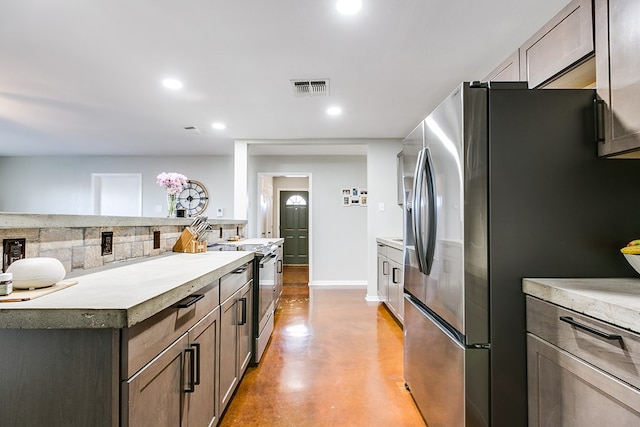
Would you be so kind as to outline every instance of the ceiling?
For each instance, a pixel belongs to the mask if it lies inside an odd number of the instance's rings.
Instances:
[[[334,0],[18,0],[0,2],[0,156],[44,155],[232,155],[234,140],[249,140],[260,154],[344,153],[355,153],[370,138],[402,138],[462,80],[480,80],[569,2],[566,0],[364,0],[360,14],[345,17],[337,13]],[[328,96],[294,97],[292,79],[330,79]],[[185,86],[179,91],[170,91],[160,84],[165,77],[179,78]],[[340,106],[343,114],[329,117],[325,111],[330,106]],[[211,128],[214,120],[226,123],[224,131]],[[199,135],[183,130],[190,125],[199,128]]]

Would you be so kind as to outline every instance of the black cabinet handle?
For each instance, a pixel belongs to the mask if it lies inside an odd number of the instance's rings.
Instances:
[[[581,329],[590,333],[612,341],[622,341],[622,336],[615,334],[611,334],[598,330],[587,325],[582,324],[576,321],[572,317],[566,316],[560,316],[558,319],[569,324],[579,329]]]
[[[242,309],[241,314],[242,312],[241,319],[242,319],[239,323],[239,325],[243,325],[246,324],[247,320],[247,299],[244,297],[239,300],[242,304]]]
[[[599,98],[594,101],[595,117],[595,134],[596,142],[605,142],[605,102]]]
[[[176,309],[177,308],[187,308],[192,305],[194,304],[205,296],[204,294],[194,294],[187,297],[175,304]]]
[[[189,354],[189,374],[188,387],[184,391],[188,393],[193,393],[195,390],[195,348],[188,348],[184,350],[185,354]]]
[[[248,266],[246,265],[244,266],[239,268],[233,271],[232,274],[241,274],[245,272],[248,268]]]
[[[200,383],[201,359],[201,354],[200,350],[201,348],[200,343],[196,342],[195,342],[191,344],[191,347],[195,348],[196,352],[195,353],[195,357],[197,360],[195,364],[195,376],[194,385],[199,385]]]
[[[400,282],[396,279],[396,273],[400,271],[400,269],[395,267],[393,267],[392,270],[392,282],[396,284]]]

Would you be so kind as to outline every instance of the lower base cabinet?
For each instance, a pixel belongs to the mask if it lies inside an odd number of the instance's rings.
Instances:
[[[189,297],[130,328],[119,329],[19,330],[0,329],[0,400],[3,404],[0,414],[0,426],[131,427],[210,427],[217,424],[252,357],[252,269],[250,264],[212,283]]]
[[[403,324],[404,316],[404,300],[403,295],[404,291],[403,282],[403,251],[394,247],[379,243],[378,242],[377,257],[378,272],[377,283],[378,296],[401,324]]]
[[[221,354],[220,365],[220,406],[223,411],[229,402],[251,360],[252,352],[252,332],[249,317],[252,312],[252,282],[248,282],[221,304],[221,347],[226,350]]]
[[[637,373],[640,368],[640,336],[631,332],[535,298],[527,297],[527,343],[529,427],[588,426],[609,426],[630,427],[640,425],[640,382]]]

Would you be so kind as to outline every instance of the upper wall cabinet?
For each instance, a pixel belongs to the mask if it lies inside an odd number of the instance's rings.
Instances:
[[[586,57],[593,54],[594,48],[592,7],[591,0],[574,0],[520,47],[520,80],[529,81],[529,88],[534,88],[553,78]],[[634,0],[629,0],[622,3],[633,3]]]
[[[598,145],[598,151],[600,156],[615,157],[640,158],[640,54],[640,0],[594,0],[596,35],[596,62],[597,92],[601,102],[601,141]]]
[[[488,76],[483,79],[483,81],[520,81],[520,60],[519,51],[516,51],[512,54],[489,74]]]

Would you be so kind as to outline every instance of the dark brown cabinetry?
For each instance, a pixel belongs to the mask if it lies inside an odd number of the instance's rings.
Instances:
[[[640,47],[640,4],[637,0],[594,0],[596,48],[596,60],[597,94],[602,102],[600,106],[601,132],[598,152],[600,156],[640,158],[640,56],[638,52]]]

